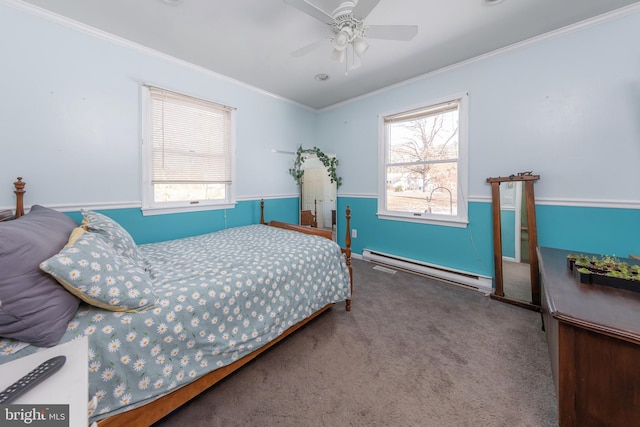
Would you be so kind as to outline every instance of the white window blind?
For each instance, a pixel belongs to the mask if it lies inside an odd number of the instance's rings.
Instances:
[[[231,184],[231,159],[232,141],[231,108],[185,95],[154,87],[149,87],[151,106],[152,168],[152,184]]]
[[[418,119],[422,119],[441,114],[458,109],[459,101],[451,101],[442,104],[400,113],[384,117],[384,124],[408,122]]]
[[[145,215],[185,212],[194,210],[225,209],[235,206],[234,190],[235,164],[235,109],[221,104],[150,85],[143,85],[142,100],[143,141],[142,158],[142,208]]]

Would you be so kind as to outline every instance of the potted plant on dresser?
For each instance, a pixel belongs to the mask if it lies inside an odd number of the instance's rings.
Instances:
[[[607,255],[593,256],[570,254],[567,257],[568,268],[572,271],[575,278],[582,283],[589,284],[609,286],[632,291],[640,292],[640,265],[637,260],[625,259],[620,259],[616,257]]]

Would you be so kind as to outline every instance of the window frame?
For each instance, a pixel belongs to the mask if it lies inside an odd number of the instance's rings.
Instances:
[[[236,108],[223,106],[224,104],[201,97],[150,84],[141,84],[141,127],[142,189],[142,212],[144,216],[212,210],[229,209],[234,207],[237,203],[235,194],[236,178]],[[230,126],[231,130],[230,141],[230,154],[231,181],[226,185],[225,200],[195,200],[172,202],[155,202],[154,197],[154,188],[152,183],[153,171],[153,153],[152,128],[151,88],[163,90],[204,102],[215,104],[228,109],[230,113]]]
[[[466,227],[468,223],[468,172],[469,168],[468,131],[469,116],[468,111],[468,93],[461,93],[431,100],[420,104],[406,107],[378,115],[378,192],[377,215],[379,219],[458,227]],[[457,198],[457,216],[428,213],[417,214],[407,211],[403,212],[387,210],[387,135],[385,119],[389,117],[406,113],[417,110],[426,110],[452,102],[458,102],[458,145],[457,178],[458,185]]]

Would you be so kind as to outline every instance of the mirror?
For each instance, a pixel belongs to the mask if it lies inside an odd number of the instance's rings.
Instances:
[[[314,154],[309,154],[305,159],[302,168],[304,172],[302,178],[300,187],[301,195],[301,201],[300,224],[313,227],[327,229],[335,231],[336,221],[336,205],[337,187],[328,174],[325,167]]]
[[[524,192],[524,186],[522,181],[500,182],[500,201],[502,261],[503,275],[503,286],[504,296],[510,299],[531,303],[532,299],[529,271],[528,225]]]
[[[495,266],[494,283],[494,292],[491,297],[498,300],[535,310],[539,310],[540,304],[540,288],[538,271],[537,246],[537,233],[535,213],[535,203],[533,183],[539,179],[539,175],[533,175],[530,171],[506,177],[488,178],[487,180],[492,186],[492,209],[494,244],[494,262]]]
[[[338,161],[335,155],[327,155],[317,148],[305,149],[300,146],[297,151],[294,165],[289,171],[300,187],[300,212],[299,221],[301,225],[331,230],[335,239],[335,233],[337,225],[336,207],[337,195],[337,189],[341,184],[341,178],[337,174]]]

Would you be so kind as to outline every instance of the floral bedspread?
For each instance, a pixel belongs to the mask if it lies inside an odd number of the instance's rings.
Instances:
[[[277,337],[291,326],[308,317],[327,304],[345,300],[350,297],[349,275],[345,260],[337,244],[327,239],[261,225],[250,225],[194,237],[139,246],[160,302],[156,307],[140,313],[113,312],[83,304],[69,325],[61,343],[86,335],[89,339],[89,398],[98,396],[98,406],[89,418],[93,421],[122,412],[128,407],[138,406],[188,383],[208,372],[231,363]],[[0,342],[0,364],[37,350],[33,345],[16,352],[20,343],[6,339]]]

